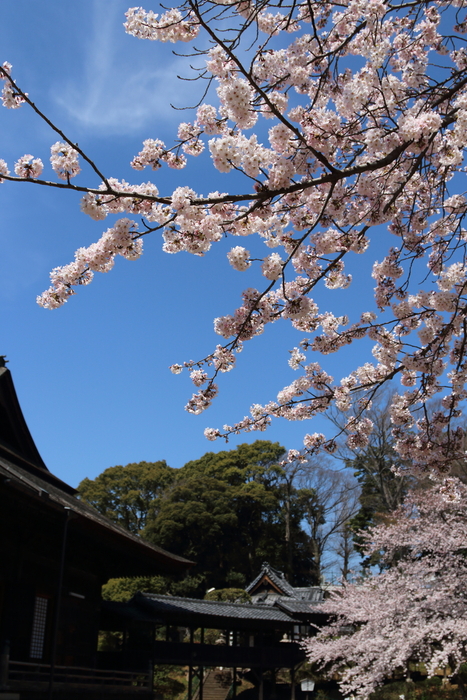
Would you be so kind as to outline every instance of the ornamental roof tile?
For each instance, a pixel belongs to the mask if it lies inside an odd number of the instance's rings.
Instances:
[[[276,586],[285,596],[295,597],[295,589],[286,581],[284,573],[283,573],[275,569],[266,562],[262,564],[262,568],[259,574],[249,586],[245,589],[248,593],[252,593],[258,586],[264,578],[268,578],[274,586]]]

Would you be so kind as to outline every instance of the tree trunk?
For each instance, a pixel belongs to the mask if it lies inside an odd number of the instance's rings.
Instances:
[[[459,696],[461,700],[467,700],[467,689],[465,683],[465,679],[462,678],[460,673],[459,675],[453,677],[453,681],[457,683],[459,692]]]
[[[291,530],[291,485],[287,480],[286,485],[285,514],[285,534],[286,550],[287,572],[286,578],[290,582],[293,572],[292,553]]]

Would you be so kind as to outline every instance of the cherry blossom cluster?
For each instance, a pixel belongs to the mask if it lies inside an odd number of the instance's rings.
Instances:
[[[346,430],[351,432],[346,442],[352,450],[357,450],[365,447],[368,445],[369,439],[373,429],[373,422],[368,418],[364,418],[361,420],[356,420],[353,416],[346,425]]]
[[[207,388],[201,390],[192,396],[192,397],[186,406],[186,410],[194,415],[198,415],[208,408],[211,404],[218,392],[218,388],[215,383],[211,382]]]
[[[234,356],[242,343],[266,332],[270,322],[288,322],[305,337],[291,353],[289,364],[299,375],[263,406],[253,402],[249,415],[229,427],[206,430],[209,440],[244,431],[265,430],[275,418],[307,421],[333,407],[347,414],[358,402],[359,410],[354,422],[344,416],[341,428],[353,450],[366,446],[372,425],[364,415],[376,390],[391,380],[401,382],[390,411],[397,451],[418,471],[446,471],[462,452],[463,436],[459,421],[467,396],[467,226],[467,202],[462,183],[467,135],[467,56],[462,37],[465,27],[463,2],[456,0],[457,18],[446,0],[393,5],[387,0],[282,3],[271,0],[260,6],[248,0],[185,1],[158,14],[136,6],[127,11],[125,29],[133,37],[164,42],[192,42],[193,70],[206,89],[192,115],[180,124],[172,147],[152,133],[130,163],[135,171],[153,170],[156,181],[131,184],[120,178],[105,177],[91,160],[54,126],[61,139],[52,146],[51,164],[57,176],[68,188],[84,161],[99,178],[97,185],[82,188],[81,210],[97,222],[114,215],[143,218],[145,234],[160,232],[164,252],[202,256],[227,237],[257,237],[265,246],[263,255],[250,245],[231,245],[226,260],[238,272],[257,271],[257,284],[243,291],[240,304],[214,320],[214,330],[224,341],[202,359],[172,366],[172,372],[188,369],[197,392],[186,407],[196,414],[210,406],[216,393],[218,374],[234,368]],[[125,223],[127,242],[116,243],[108,232],[123,226],[117,221],[95,245],[77,252],[74,262],[53,271],[53,285],[39,300],[50,309],[67,301],[75,286],[90,282],[94,270],[110,270],[117,252],[131,258],[142,253],[135,225]],[[175,190],[163,193],[162,165],[180,171],[201,154],[226,181],[224,190],[201,194],[181,179]],[[332,295],[353,286],[355,256],[371,256],[376,245],[378,252],[369,265],[374,298],[350,304],[346,314],[333,312]],[[348,376],[333,379],[326,370],[325,357],[362,340],[373,349]],[[15,163],[15,178],[0,160],[0,179],[38,181],[42,160],[26,154]],[[43,116],[11,77],[11,66],[5,63],[0,73],[4,82],[3,103],[10,108],[26,102],[39,116]],[[319,436],[310,429],[304,438],[305,451],[336,450],[336,435]],[[425,408],[431,400],[440,399],[437,412]]]
[[[431,488],[410,493],[404,504],[394,514],[390,521],[362,534],[367,543],[367,554],[374,552],[383,555],[383,563],[390,567],[380,575],[374,575],[354,584],[346,583],[324,603],[320,611],[330,616],[330,622],[304,644],[308,658],[330,677],[338,677],[343,694],[366,700],[371,693],[395,672],[409,674],[409,664],[422,663],[431,677],[440,669],[454,676],[454,682],[463,685],[462,675],[456,675],[467,654],[467,603],[465,595],[467,564],[465,557],[465,543],[467,535],[467,487],[456,478],[441,479]]]
[[[235,270],[243,271],[247,269],[251,266],[250,255],[248,250],[241,246],[235,246],[227,255],[229,262]]]
[[[0,80],[4,80],[4,85],[2,89],[1,97],[3,106],[9,109],[15,109],[21,106],[24,102],[24,97],[16,91],[12,82],[8,79],[11,73],[12,66],[9,62],[4,62],[0,70]]]
[[[77,285],[86,285],[90,283],[95,271],[107,272],[114,266],[115,255],[120,255],[128,260],[136,260],[142,255],[142,241],[136,229],[135,222],[125,218],[117,221],[113,227],[108,229],[97,243],[92,244],[87,248],[81,248],[76,252],[74,262],[68,265],[54,269],[51,274],[52,286],[37,299],[38,303],[45,308],[53,309],[63,305],[74,292],[73,287]]]
[[[3,175],[9,175],[9,172],[7,164],[3,159],[0,159],[0,176]],[[0,178],[0,184],[4,182],[4,178]]]
[[[196,20],[188,13],[184,16],[178,9],[170,9],[161,16],[152,12],[146,12],[140,7],[130,8],[126,14],[127,20],[125,23],[125,28],[128,33],[140,39],[148,39],[174,43],[178,41],[190,41],[198,36],[198,28]]]
[[[37,178],[41,175],[43,168],[43,164],[41,160],[37,158],[34,158],[31,154],[26,154],[19,159],[16,163],[14,168],[15,172],[19,177],[28,178]],[[8,174],[6,171],[4,174]]]
[[[50,161],[53,169],[57,175],[62,180],[67,180],[79,174],[81,170],[79,159],[78,152],[67,144],[62,142],[57,142],[51,146],[51,154]]]
[[[81,211],[97,221],[103,220],[110,214],[130,213],[144,215],[148,221],[164,224],[171,219],[171,210],[160,201],[158,189],[154,184],[149,182],[138,185],[131,185],[124,180],[120,181],[114,178],[108,178],[107,182],[99,185],[99,192],[94,191],[85,194],[81,201]]]
[[[136,157],[132,160],[131,165],[135,170],[142,170],[149,165],[154,170],[158,170],[164,162],[170,167],[174,169],[183,169],[186,165],[187,161],[184,154],[167,149],[164,143],[158,139],[148,139],[143,142],[143,148]],[[179,128],[179,137],[183,144],[183,150],[190,155],[198,155],[202,152],[203,148],[202,144],[191,129],[188,135],[187,130]]]

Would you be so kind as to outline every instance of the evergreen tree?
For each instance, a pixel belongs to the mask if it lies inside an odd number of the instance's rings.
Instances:
[[[277,568],[287,571],[292,581],[305,584],[310,580],[303,576],[303,561],[307,556],[307,537],[301,526],[304,513],[304,506],[297,491],[288,499],[284,499],[284,471],[278,461],[285,451],[279,444],[266,441],[257,441],[251,445],[243,444],[233,450],[217,453],[208,453],[198,460],[190,462],[180,469],[172,486],[166,491],[157,516],[149,523],[145,534],[150,540],[174,552],[195,560],[197,564],[196,570],[204,573],[210,586],[226,586],[236,575],[247,581],[253,579],[265,559]],[[287,537],[291,537],[293,544],[292,560],[290,565]]]
[[[166,487],[173,481],[176,471],[168,466],[164,460],[152,463],[143,461],[139,463],[132,463],[125,466],[120,465],[108,468],[93,480],[86,478],[79,483],[78,490],[80,498],[92,505],[101,513],[114,522],[120,524],[134,534],[141,533],[147,525],[148,519],[155,516],[160,502],[160,498]]]

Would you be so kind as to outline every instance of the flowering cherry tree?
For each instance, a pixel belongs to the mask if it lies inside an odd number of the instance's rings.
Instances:
[[[467,29],[465,0],[329,0],[188,0],[159,14],[136,7],[127,11],[125,30],[138,39],[187,44],[200,82],[200,101],[191,122],[182,122],[172,145],[149,137],[130,163],[136,171],[184,168],[188,160],[209,149],[212,165],[225,179],[225,190],[202,195],[181,183],[173,192],[161,192],[154,181],[135,184],[103,174],[93,159],[47,118],[14,78],[8,62],[1,69],[3,105],[10,109],[29,107],[56,132],[50,158],[54,179],[44,179],[42,158],[20,154],[14,166],[0,159],[0,180],[81,191],[81,211],[96,221],[112,220],[97,242],[77,250],[73,261],[51,272],[51,287],[38,298],[38,303],[49,310],[63,305],[80,285],[88,285],[96,272],[109,272],[118,254],[132,261],[142,256],[144,235],[162,234],[164,252],[204,255],[222,238],[258,236],[266,248],[260,261],[235,239],[227,259],[239,273],[257,265],[258,287],[245,289],[238,308],[215,320],[215,330],[222,340],[207,357],[171,366],[175,374],[187,368],[196,389],[186,408],[197,415],[209,406],[218,392],[218,374],[232,370],[243,344],[263,332],[269,323],[287,321],[304,336],[288,362],[300,376],[265,405],[254,404],[249,415],[235,425],[205,429],[208,440],[243,431],[265,430],[275,416],[293,420],[308,420],[334,406],[344,412],[353,409],[342,430],[353,449],[367,445],[373,424],[365,414],[377,389],[390,380],[400,380],[401,391],[394,396],[390,410],[397,451],[418,470],[448,470],[452,460],[463,458],[463,433],[457,421],[466,396],[467,230],[463,228],[467,200],[463,193],[464,149],[467,143],[467,51],[463,34]],[[388,236],[388,254],[373,263],[374,299],[342,316],[318,305],[319,286],[332,290],[350,287],[349,263],[355,255],[370,255],[372,241]],[[345,377],[332,378],[318,358],[368,338],[373,344],[373,361],[366,361]],[[306,453],[336,450],[336,436],[308,432],[303,439]],[[430,416],[425,403],[438,396],[441,408]]]
[[[467,660],[467,565],[466,552],[467,530],[467,486],[450,477],[427,491],[412,492],[401,507],[394,513],[392,522],[376,526],[367,535],[368,553],[382,551],[385,561],[393,567],[380,575],[368,578],[360,584],[344,584],[342,590],[323,604],[322,610],[331,616],[332,621],[306,642],[308,657],[331,675],[337,673],[341,680],[342,691],[364,699],[395,672],[407,674],[409,661],[425,664],[429,676],[441,668],[454,675],[462,698],[467,698],[466,680],[459,671],[461,664]]]

